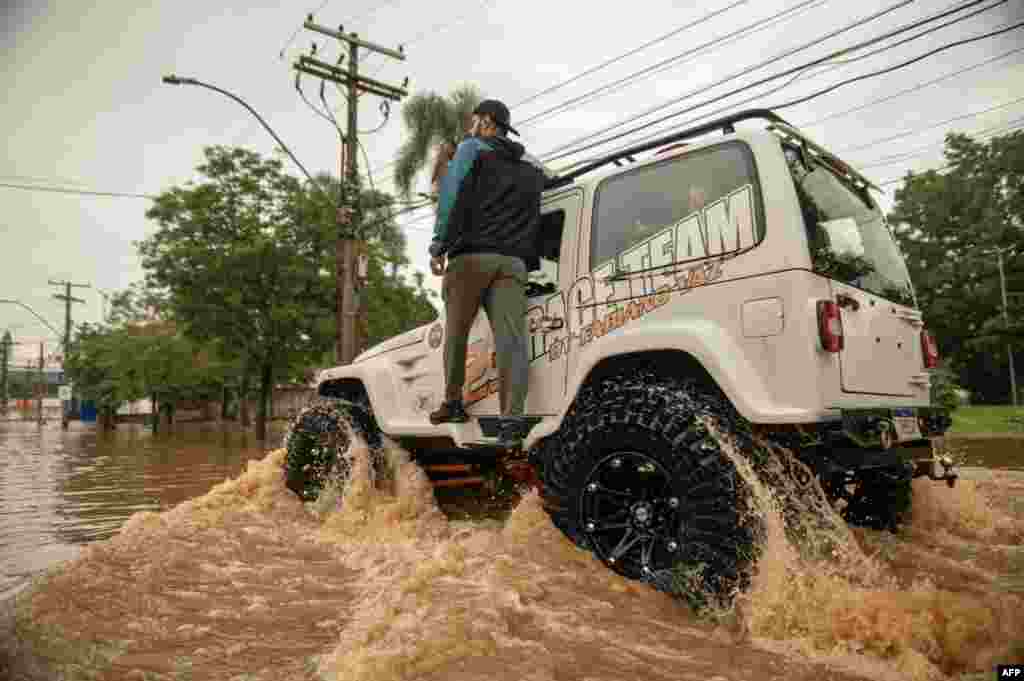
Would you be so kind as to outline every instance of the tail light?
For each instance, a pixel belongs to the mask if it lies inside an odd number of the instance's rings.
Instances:
[[[939,354],[936,342],[934,338],[928,330],[922,328],[921,335],[921,345],[925,368],[932,369],[938,367],[939,358]]]
[[[823,349],[827,352],[837,353],[843,350],[844,344],[844,336],[839,305],[831,300],[822,300],[817,303],[819,334]]]

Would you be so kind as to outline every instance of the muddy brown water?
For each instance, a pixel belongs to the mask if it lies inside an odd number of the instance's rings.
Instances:
[[[802,561],[780,531],[770,532],[755,586],[733,611],[699,617],[679,602],[612,574],[551,527],[535,495],[527,494],[508,515],[497,502],[438,504],[425,478],[397,446],[387,450],[396,477],[392,486],[374,486],[364,474],[340,502],[330,497],[305,507],[284,488],[279,471],[281,451],[266,452],[253,437],[214,424],[181,426],[172,434],[154,436],[137,425],[107,435],[75,423],[71,429],[0,423],[0,591],[18,595],[16,627],[0,632],[0,678],[195,679],[598,679],[983,679],[998,661],[1024,661],[1024,458],[1019,440],[953,441],[966,461],[965,478],[953,491],[933,483],[915,482],[915,518],[901,537],[858,530],[848,536],[852,559],[821,564]]]

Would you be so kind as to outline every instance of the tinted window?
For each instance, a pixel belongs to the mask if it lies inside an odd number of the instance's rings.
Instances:
[[[786,153],[795,180],[808,234],[814,270],[824,275],[904,304],[913,305],[909,275],[904,261],[881,212],[866,193],[849,186],[830,170],[819,164],[809,171],[798,155]]]
[[[633,270],[664,265],[681,260],[718,255],[754,245],[763,235],[755,168],[751,152],[743,143],[730,142],[652,166],[645,167],[607,180],[600,189],[597,199],[591,246],[591,269],[598,269],[605,265],[615,269]]]

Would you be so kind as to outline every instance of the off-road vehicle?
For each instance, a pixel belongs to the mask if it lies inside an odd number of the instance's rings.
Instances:
[[[483,311],[471,331],[464,401],[471,416],[469,423],[432,426],[427,417],[444,397],[443,319],[388,340],[344,365],[322,371],[317,378],[318,402],[299,414],[286,438],[288,486],[305,497],[314,496],[349,444],[343,426],[347,418],[375,446],[383,433],[410,451],[432,476],[512,463],[538,471],[542,496],[553,521],[569,538],[624,575],[657,583],[659,574],[699,571],[701,586],[720,591],[742,583],[760,530],[750,509],[752,491],[721,442],[731,439],[742,455],[763,439],[787,445],[810,469],[850,522],[894,529],[906,511],[913,476],[955,482],[953,462],[932,448],[951,423],[946,411],[929,405],[929,370],[938,364],[936,343],[925,329],[903,258],[865,177],[770,111],[751,109],[563,170],[549,181],[542,203],[541,268],[529,284],[530,383],[526,410],[531,427],[519,453],[497,449],[499,405],[494,343]],[[479,481],[480,476],[448,477],[437,484]]]

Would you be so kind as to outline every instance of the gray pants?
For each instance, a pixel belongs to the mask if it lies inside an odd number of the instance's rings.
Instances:
[[[517,257],[482,253],[459,255],[449,261],[444,277],[443,290],[446,307],[446,331],[445,352],[447,400],[461,400],[465,379],[468,336],[481,304],[485,307],[494,337],[500,388],[501,416],[523,416],[528,386],[528,354],[526,328],[526,296],[527,270],[524,261]]]

